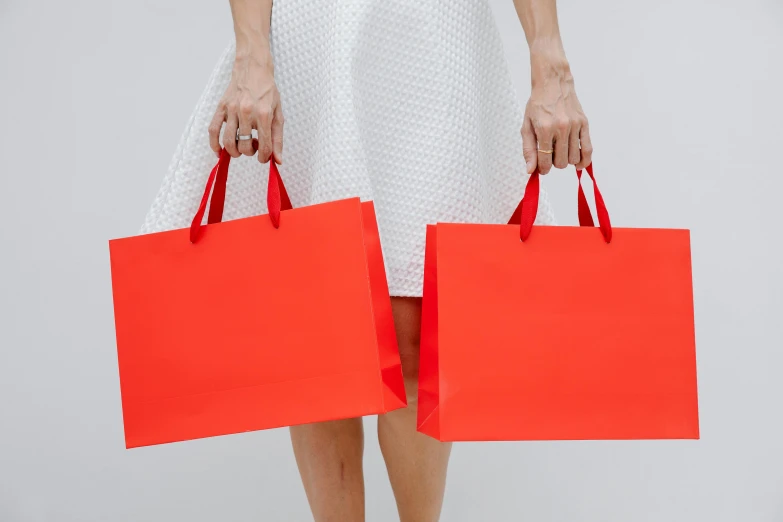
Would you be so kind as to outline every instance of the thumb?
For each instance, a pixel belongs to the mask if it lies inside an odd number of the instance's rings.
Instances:
[[[530,119],[526,117],[521,131],[523,142],[523,153],[526,164],[526,169],[528,174],[532,174],[535,170],[537,166],[537,159],[538,155],[537,150],[537,139]]]

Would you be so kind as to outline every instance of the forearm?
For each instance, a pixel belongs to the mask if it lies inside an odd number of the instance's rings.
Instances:
[[[233,19],[236,42],[236,62],[254,62],[258,65],[272,67],[269,39],[272,4],[272,0],[229,0]]]
[[[514,0],[515,7],[526,36],[530,52],[531,74],[531,80],[534,88],[540,84],[554,78],[570,81],[571,77],[570,69],[565,53],[558,24],[556,0]]]

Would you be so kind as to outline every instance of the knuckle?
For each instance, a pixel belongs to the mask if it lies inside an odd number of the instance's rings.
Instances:
[[[238,105],[235,101],[231,101],[226,104],[226,110],[231,113],[236,113],[238,109]]]
[[[558,132],[565,133],[569,131],[571,125],[571,121],[566,118],[562,118],[557,120],[555,124],[555,128]]]
[[[248,117],[252,115],[253,111],[253,104],[249,102],[243,102],[239,104],[239,111],[242,116]]]
[[[550,133],[554,130],[555,126],[555,122],[552,120],[541,120],[536,127],[536,132],[538,133],[542,132],[546,133]]]
[[[265,121],[271,121],[273,114],[273,110],[271,106],[267,105],[264,105],[259,108],[259,114],[261,118]]]
[[[581,153],[584,157],[586,155],[588,156],[592,154],[593,150],[593,149],[592,145],[588,144],[587,145],[583,145],[581,149]]]

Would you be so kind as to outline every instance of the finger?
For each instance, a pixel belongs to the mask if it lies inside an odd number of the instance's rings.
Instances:
[[[238,128],[238,134],[241,136],[252,136],[253,127],[255,123],[254,118],[254,106],[250,103],[243,103],[240,107],[238,118],[239,125]],[[237,148],[240,153],[247,156],[253,156],[255,152],[252,139],[239,140],[237,137]]]
[[[553,136],[545,130],[537,131],[537,164],[539,172],[545,175],[551,170],[553,162],[553,149],[554,145],[553,140]]]
[[[241,155],[238,149],[237,144],[238,118],[238,111],[230,104],[227,111],[226,124],[224,128],[223,139],[223,146],[230,155],[231,157],[236,158]]]
[[[537,163],[540,174],[544,175],[549,173],[553,165],[553,152],[540,152],[543,151],[552,151],[554,144],[550,141],[548,142],[539,142],[538,146],[539,150],[537,154]]]
[[[268,162],[272,152],[271,128],[274,110],[271,106],[267,106],[260,109],[257,120],[258,140],[258,158],[259,162],[264,163]]]
[[[553,163],[556,168],[561,169],[567,167],[568,163],[569,151],[568,153],[569,145],[570,122],[564,121],[557,125],[554,147]]]
[[[284,119],[281,105],[278,103],[271,126],[271,138],[275,163],[282,164],[283,144],[283,137]]]
[[[226,117],[226,112],[225,105],[221,103],[218,107],[208,128],[209,134],[210,147],[219,158],[221,148],[220,141],[220,132]]]
[[[554,125],[547,123],[534,123],[534,129],[537,141],[537,163],[538,169],[541,174],[546,174],[551,170],[553,163],[553,153],[555,133]]]
[[[574,165],[579,164],[581,157],[579,134],[580,134],[581,126],[574,126],[571,130],[569,137],[568,159],[568,163]]]
[[[526,164],[526,169],[528,174],[532,174],[535,170],[537,165],[537,142],[536,137],[531,120],[526,117],[521,131],[523,143],[523,154]]]
[[[593,147],[591,141],[588,124],[584,123],[580,130],[580,136],[581,156],[580,160],[576,166],[577,169],[581,169],[585,168],[592,163],[592,159]]]

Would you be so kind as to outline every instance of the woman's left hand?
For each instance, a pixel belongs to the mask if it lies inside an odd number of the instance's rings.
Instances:
[[[524,122],[522,127],[523,151],[528,173],[533,173],[537,167],[541,174],[547,174],[553,166],[562,169],[572,163],[578,169],[582,169],[591,163],[592,147],[590,139],[588,122],[575,92],[573,78],[565,58],[536,57],[534,54],[531,59],[532,86],[531,95],[526,107]]]

